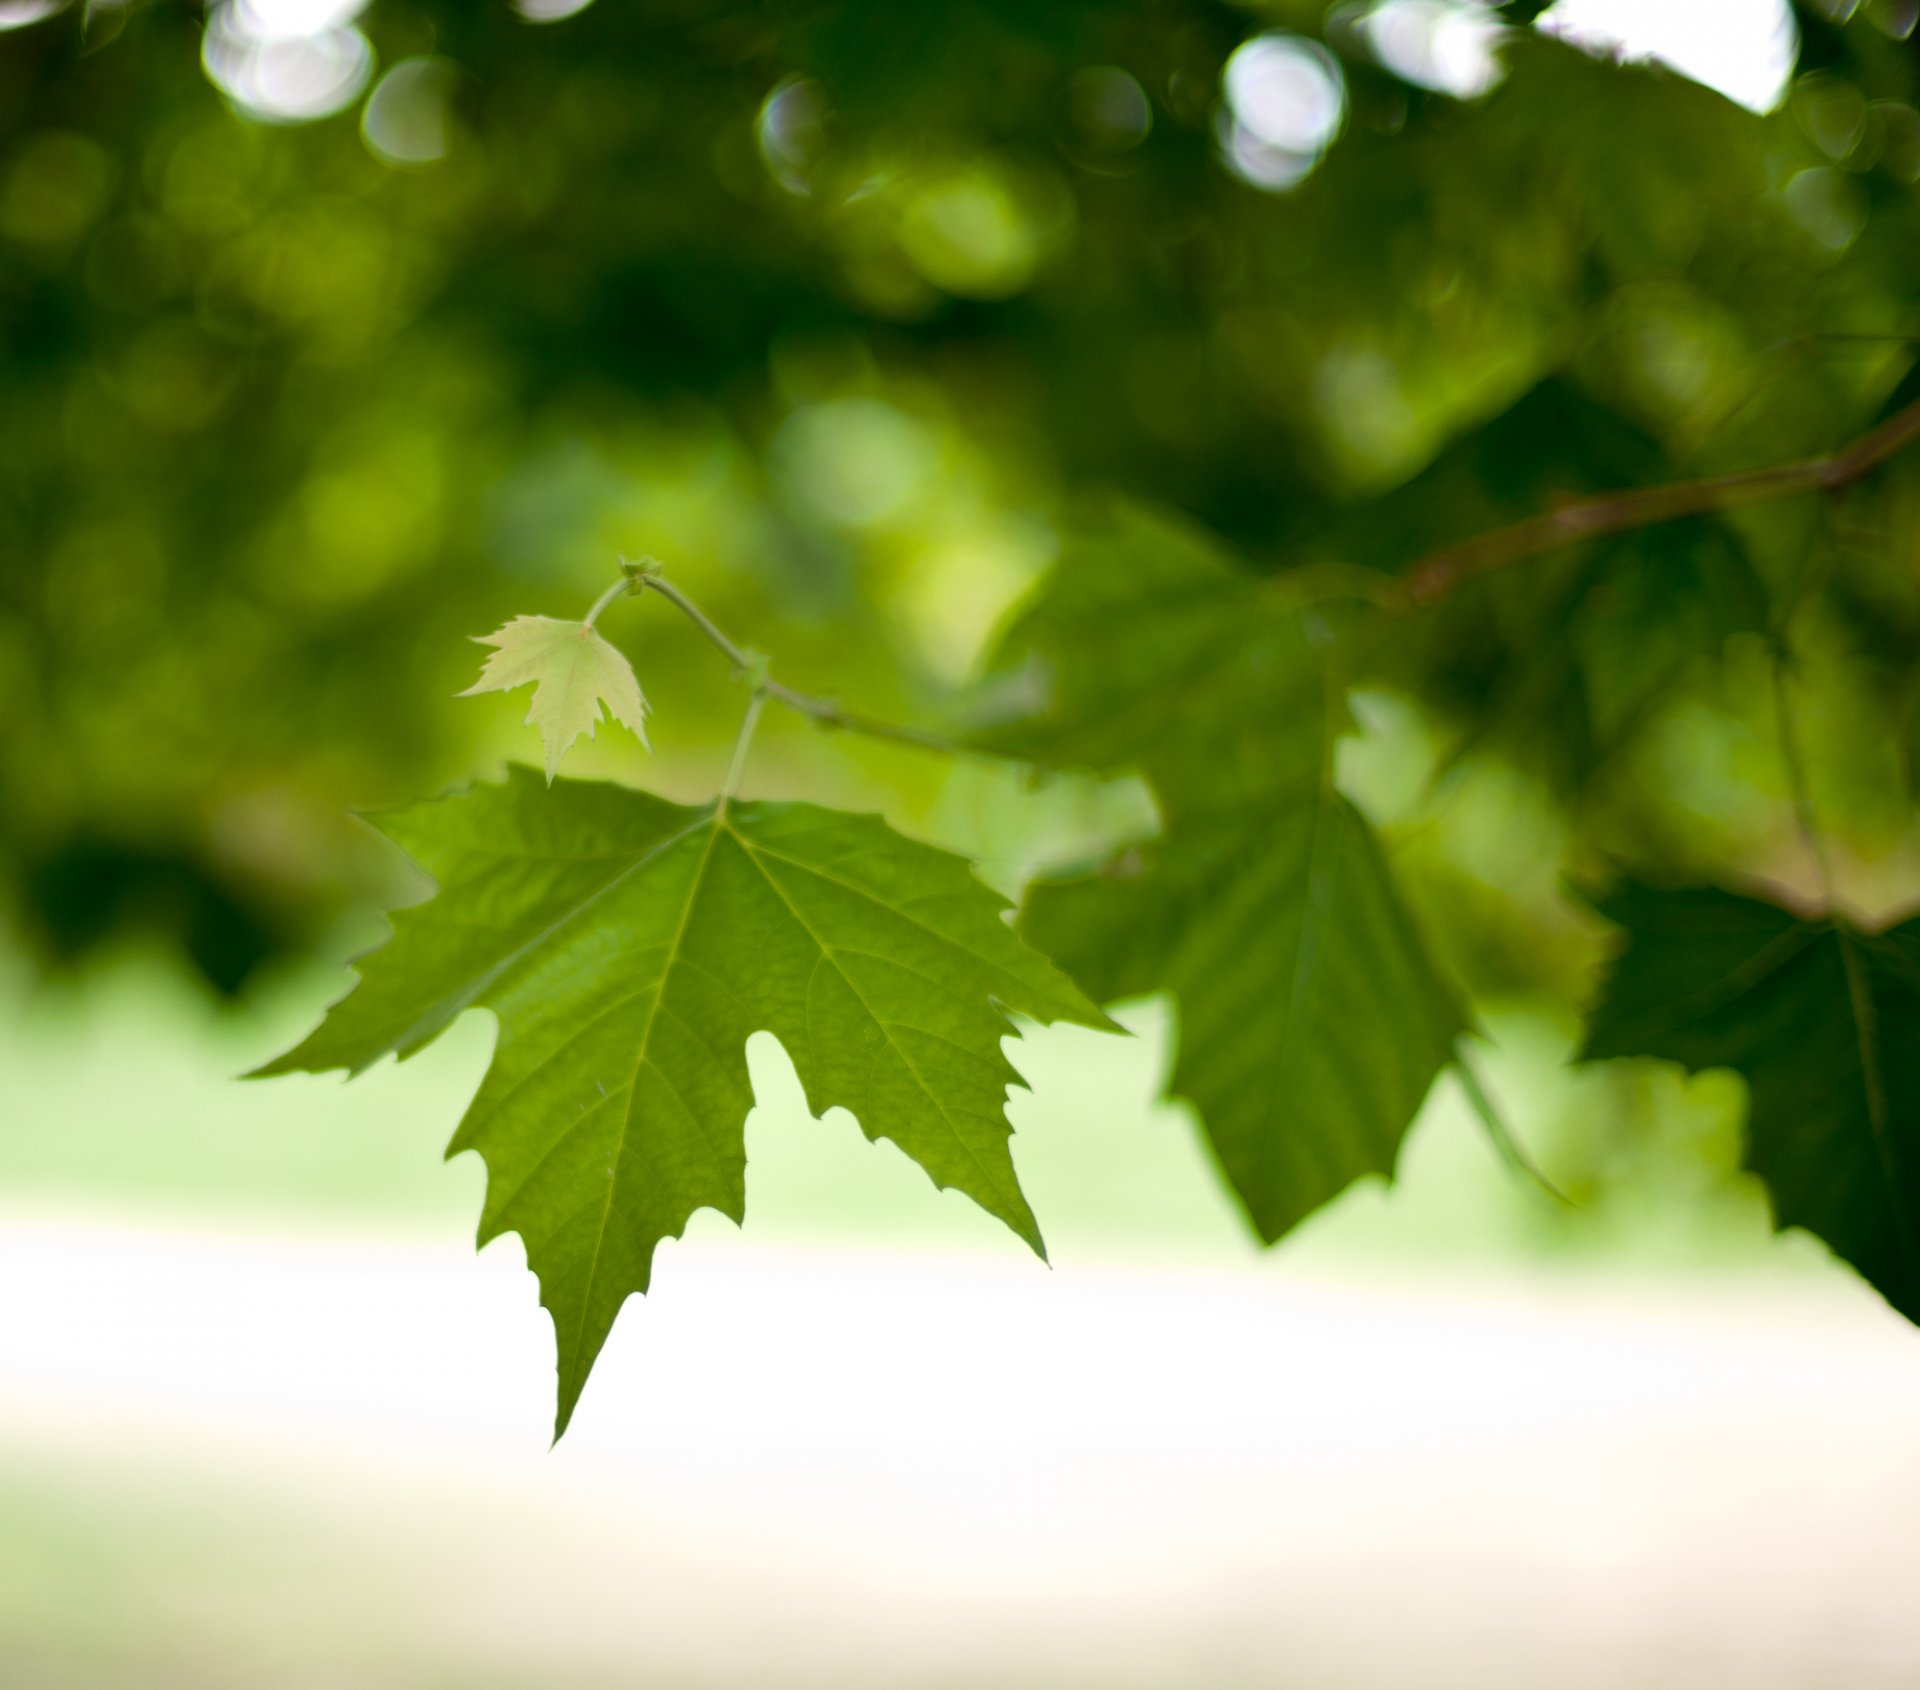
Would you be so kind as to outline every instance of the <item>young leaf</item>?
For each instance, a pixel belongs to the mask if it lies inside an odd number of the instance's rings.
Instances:
[[[1020,927],[1103,1002],[1167,990],[1177,1003],[1179,1048],[1170,1089],[1194,1104],[1222,1169],[1262,1238],[1270,1242],[1366,1173],[1391,1174],[1405,1133],[1465,1024],[1461,1006],[1434,971],[1399,901],[1368,823],[1332,785],[1332,747],[1343,718],[1303,621],[1189,530],[1129,512],[1104,533],[1074,545],[1004,646],[1005,656],[1039,667],[1050,694],[1043,710],[999,736],[1005,748],[1147,776],[1162,803],[1164,836],[1087,876],[1041,883],[1028,896]]]
[[[1838,920],[1802,921],[1768,903],[1709,888],[1667,891],[1629,884],[1600,906],[1627,934],[1591,1023],[1583,1060],[1653,1056],[1697,1069],[1730,1068],[1741,1074],[1749,1088],[1746,1164],[1770,1189],[1777,1225],[1806,1227],[1850,1263],[1909,1319],[1920,1320],[1920,919],[1872,936]]]
[[[961,1190],[1044,1254],[1039,1230],[1013,1172],[1003,1100],[1018,1076],[1001,1048],[1010,1011],[1044,1021],[1111,1024],[1002,920],[1002,904],[958,858],[898,836],[879,820],[802,804],[748,803],[690,808],[617,786],[564,780],[547,793],[530,770],[514,769],[506,782],[383,817],[382,828],[440,883],[436,897],[395,917],[392,941],[360,964],[361,981],[308,1040],[261,1072],[364,1067],[384,1054],[415,1051],[470,1006],[492,1009],[500,1025],[494,1060],[448,1151],[478,1150],[490,1172],[479,1241],[518,1231],[557,1329],[560,1435],[625,1297],[647,1288],[654,1249],[704,1206],[742,1220],[749,1083],[744,1044],[756,1029],[774,1032],[791,1057],[814,1110],[847,1107],[871,1139],[890,1138],[942,1186]]]
[[[648,707],[628,660],[586,623],[524,614],[476,642],[498,648],[485,662],[480,679],[459,696],[514,689],[531,682],[535,689],[526,722],[539,728],[543,740],[547,781],[551,784],[567,749],[583,732],[591,738],[602,716],[601,705],[647,744],[644,718]]]

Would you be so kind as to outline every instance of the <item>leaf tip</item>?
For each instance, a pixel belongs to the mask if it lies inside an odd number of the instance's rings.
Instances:
[[[1043,1265],[1051,1268],[1052,1264],[1047,1247],[1036,1218],[1029,1207],[1025,1205],[1023,1196],[1022,1203],[1024,1213],[1015,1220],[1004,1216],[1012,1229],[1030,1248]]]
[[[569,1429],[586,1382],[586,1373],[582,1372],[578,1378],[569,1378],[565,1369],[557,1369],[557,1390],[552,1437],[549,1446],[550,1453],[556,1448]]]

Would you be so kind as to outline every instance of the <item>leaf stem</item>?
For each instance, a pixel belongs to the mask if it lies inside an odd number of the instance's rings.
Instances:
[[[1462,583],[1587,539],[1622,533],[1687,517],[1813,492],[1836,493],[1849,487],[1920,438],[1920,401],[1897,412],[1847,446],[1830,455],[1692,481],[1616,492],[1569,503],[1432,553],[1415,564],[1399,581],[1400,609],[1422,609],[1438,601]]]
[[[753,687],[745,715],[735,741],[728,769],[717,800],[717,813],[723,818],[736,791],[767,695],[765,683]]]
[[[1571,1199],[1549,1179],[1511,1129],[1495,1103],[1463,1036],[1456,1044],[1454,1055],[1456,1075],[1463,1094],[1482,1125],[1496,1154],[1509,1169],[1528,1178],[1546,1195],[1564,1207],[1575,1208]]]
[[[961,742],[915,728],[881,721],[849,712],[834,700],[801,692],[767,676],[765,659],[734,642],[689,596],[666,579],[658,563],[650,559],[637,564],[622,563],[623,579],[597,602],[593,614],[617,596],[652,591],[677,608],[729,662],[740,676],[752,679],[757,692],[829,729],[841,729],[867,737],[946,754],[961,754],[971,749]]]
[[[672,604],[741,672],[753,666],[751,656],[733,641],[684,593],[665,579],[657,564],[649,559],[637,573],[625,579],[618,590],[637,593],[646,589],[655,592]]]
[[[583,620],[583,624],[587,629],[592,629],[601,613],[617,598],[627,595],[632,589],[629,581],[624,578],[603,592],[590,608]]]

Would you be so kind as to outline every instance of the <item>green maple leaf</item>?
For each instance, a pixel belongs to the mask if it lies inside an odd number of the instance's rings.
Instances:
[[[1715,889],[1658,890],[1629,883],[1600,906],[1627,936],[1591,1022],[1582,1060],[1651,1056],[1693,1069],[1731,1068],[1745,1079],[1749,1093],[1746,1164],[1768,1186],[1778,1226],[1803,1226],[1849,1262],[1906,1317],[1920,1321],[1920,919],[1871,935],[1842,920],[1803,921],[1769,903]]]
[[[1466,1023],[1458,1002],[1433,969],[1400,902],[1368,823],[1333,786],[1333,745],[1347,722],[1303,617],[1192,530],[1126,511],[1111,526],[1074,545],[1003,646],[1003,659],[1038,673],[1046,704],[995,737],[1009,751],[1146,776],[1161,802],[1164,834],[1084,874],[1042,883],[1029,892],[1020,928],[1104,1003],[1166,990],[1177,1008],[1179,1045],[1170,1090],[1193,1103],[1222,1170],[1260,1235],[1270,1242],[1364,1174],[1392,1174],[1405,1133]]]
[[[471,1006],[491,1009],[500,1027],[494,1059],[448,1151],[478,1150],[490,1175],[479,1241],[518,1231],[557,1329],[560,1435],[625,1297],[647,1288],[654,1249],[704,1206],[743,1219],[749,1035],[767,1029],[786,1047],[815,1111],[847,1107],[871,1139],[890,1138],[940,1185],[964,1192],[1044,1255],[1041,1235],[1014,1173],[1003,1101],[1018,1076],[1002,1049],[1009,1013],[1104,1027],[1112,1024],[1002,920],[1003,903],[957,857],[904,839],[879,820],[792,802],[687,807],[614,785],[563,780],[547,792],[532,771],[513,769],[507,782],[385,816],[380,827],[438,881],[438,895],[395,916],[392,941],[360,963],[361,981],[304,1043],[260,1072],[363,1068],[385,1054],[415,1051]]]
[[[1359,1177],[1392,1174],[1403,1138],[1464,1025],[1458,1005],[1433,972],[1393,893],[1369,829],[1351,805],[1336,796],[1253,816],[1205,841],[1181,836],[1124,856],[1094,874],[1036,888],[1020,929],[1104,1003],[1167,990],[1177,1007],[1179,1045],[1169,1090],[1193,1103],[1221,1168],[1262,1239],[1272,1243]]]
[[[582,734],[594,736],[603,700],[609,713],[647,743],[644,719],[648,707],[628,659],[586,623],[524,614],[476,642],[498,648],[485,662],[480,679],[460,696],[511,690],[531,683],[535,689],[526,722],[539,728],[543,740],[547,781],[552,783],[567,749]]]

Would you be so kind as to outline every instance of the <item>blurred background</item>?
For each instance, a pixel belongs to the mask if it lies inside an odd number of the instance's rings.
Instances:
[[[1920,1674],[1909,1572],[1920,1541],[1920,1341],[1739,1174],[1740,1085],[1646,1064],[1567,1069],[1606,936],[1571,889],[1610,848],[1805,887],[1761,632],[1720,638],[1741,574],[1698,547],[1671,602],[1613,583],[1576,640],[1540,638],[1572,576],[1462,598],[1422,632],[1423,705],[1384,666],[1343,752],[1342,782],[1382,827],[1443,965],[1476,999],[1488,1088],[1565,1203],[1504,1163],[1449,1080],[1430,1099],[1393,1187],[1358,1187],[1270,1256],[1256,1251],[1182,1109],[1157,1103],[1172,1036],[1162,1004],[1128,1006],[1129,1042],[1059,1028],[1018,1042],[1015,1153],[1055,1270],[840,1116],[811,1120],[778,1045],[756,1042],[749,1230],[702,1215],[617,1330],[565,1445],[547,1454],[552,1338],[512,1239],[471,1256],[481,1170],[439,1155],[485,1065],[490,1029],[470,1019],[402,1068],[240,1084],[335,997],[404,871],[352,817],[536,755],[521,695],[454,701],[507,615],[580,616],[626,557],[652,556],[787,681],[879,716],[964,728],[994,631],[1050,562],[1082,503],[1115,494],[1184,511],[1271,571],[1325,560],[1385,569],[1567,493],[1828,451],[1909,390],[1920,129],[1909,0],[1658,0],[853,4],[788,1],[0,0],[0,1638],[0,1683],[30,1686],[613,1685],[1911,1685]],[[1908,739],[1876,726],[1920,610],[1858,569],[1853,547],[1917,556],[1920,477],[1896,468],[1832,522],[1780,505],[1739,528],[1770,585],[1811,568],[1839,589],[1805,634],[1791,686],[1840,874],[1859,906],[1889,909],[1920,890]],[[887,748],[769,718],[745,789],[885,811],[903,830],[970,853],[1003,890],[1137,823],[1141,792]],[[606,615],[653,701],[652,755],[611,727],[568,768],[703,798],[725,762],[740,698],[714,655],[649,600]]]

